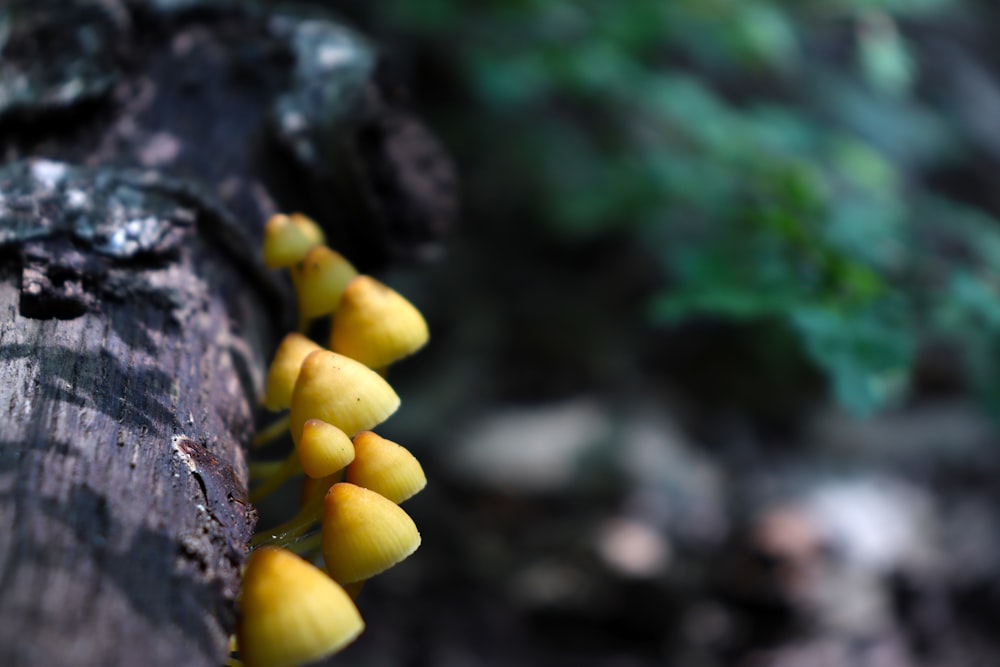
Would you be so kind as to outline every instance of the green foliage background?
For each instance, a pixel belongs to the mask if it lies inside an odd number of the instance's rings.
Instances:
[[[991,216],[932,187],[933,175],[962,163],[975,148],[954,113],[937,98],[932,62],[914,33],[971,16],[975,8],[958,0],[642,0],[517,1],[384,0],[366,12],[384,29],[424,42],[475,105],[450,119],[444,132],[466,152],[480,154],[475,180],[494,185],[491,199],[478,205],[495,216],[542,225],[532,231],[557,244],[622,237],[654,262],[658,278],[635,324],[667,328],[704,315],[745,323],[777,322],[826,376],[835,398],[857,414],[867,414],[906,397],[916,356],[928,345],[946,344],[960,350],[974,384],[988,398],[999,396],[997,344],[1000,327],[1000,228]]]

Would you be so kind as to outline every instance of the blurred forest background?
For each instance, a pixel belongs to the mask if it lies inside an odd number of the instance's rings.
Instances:
[[[424,535],[424,546],[408,564],[371,582],[359,601],[369,623],[365,636],[334,661],[343,665],[747,666],[1000,665],[1000,529],[996,416],[1000,403],[1000,5],[991,0],[520,0],[339,2],[343,17],[380,46],[384,89],[420,114],[454,156],[462,183],[462,214],[456,228],[383,276],[428,313],[432,346],[394,373],[405,407],[384,432],[415,451],[427,467],[430,488],[408,506]]]

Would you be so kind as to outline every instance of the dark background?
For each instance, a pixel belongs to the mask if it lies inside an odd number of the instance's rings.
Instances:
[[[828,2],[350,2],[343,13],[381,48],[383,86],[434,130],[454,157],[462,184],[462,214],[447,235],[381,275],[426,311],[433,343],[392,373],[404,407],[382,430],[417,453],[428,471],[429,488],[408,504],[425,540],[412,560],[370,583],[359,601],[369,630],[335,662],[359,665],[995,665],[998,547],[996,397],[1000,234],[996,177],[1000,144],[1000,87],[995,49],[998,10],[991,2],[916,1]]]

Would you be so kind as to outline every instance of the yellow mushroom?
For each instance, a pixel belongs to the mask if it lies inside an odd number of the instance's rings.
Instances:
[[[268,410],[277,411],[288,408],[291,404],[292,393],[302,363],[309,354],[323,348],[319,345],[305,336],[298,333],[290,333],[284,337],[276,351],[268,372],[267,382],[264,402]]]
[[[357,275],[357,271],[351,263],[339,253],[325,246],[318,246],[311,249],[291,270],[292,279],[297,292],[300,318],[304,321],[332,313],[337,310],[346,285]]]
[[[333,578],[344,585],[367,579],[386,570],[412,554],[420,544],[420,536],[412,519],[397,504],[375,492],[346,482],[333,484],[326,496],[322,526],[322,551],[327,568]]]
[[[263,245],[263,258],[266,266],[270,268],[284,268],[289,267],[300,261],[310,249],[325,244],[325,237],[321,228],[308,217],[298,213],[289,215],[277,214],[271,217],[265,225]]]
[[[340,429],[319,419],[309,419],[304,423],[297,447],[298,456],[303,471],[311,478],[324,478],[340,470],[353,461],[356,454],[351,439]]]
[[[355,455],[346,472],[346,481],[374,491],[398,504],[410,498],[425,487],[427,480],[421,465],[409,450],[394,442],[369,431],[363,431],[355,436],[353,440]]]
[[[385,420],[397,410],[401,401],[390,385],[377,373],[357,361],[327,350],[320,350],[310,353],[303,362],[293,391],[290,412],[290,428],[294,442],[299,443],[304,423],[310,419],[319,419],[337,427],[349,436],[371,428]]]
[[[330,334],[330,349],[357,360],[371,368],[382,369],[399,360],[412,354],[425,345],[430,338],[426,322],[418,309],[396,291],[368,275],[359,275],[350,281],[345,288]]]
[[[283,340],[277,350],[269,368],[264,399],[264,406],[271,411],[279,411],[290,407],[292,393],[303,359],[312,352],[323,348],[303,335],[296,333],[289,333]],[[284,416],[257,431],[251,445],[256,448],[265,446],[288,433],[288,417]],[[262,477],[262,471],[251,466],[251,473],[256,477]]]
[[[251,475],[259,483],[251,489],[249,496],[250,502],[257,503],[267,497],[294,476],[303,472],[311,478],[325,478],[341,470],[354,459],[354,448],[351,439],[341,430],[320,420],[312,419],[305,422],[302,431],[302,435],[293,452],[275,466],[264,464],[263,469],[260,463],[252,463],[250,467]]]
[[[319,569],[286,550],[263,546],[251,553],[244,572],[238,628],[238,647],[245,667],[290,667],[322,659],[337,652],[357,637],[364,630],[364,623],[354,603],[345,590]]]

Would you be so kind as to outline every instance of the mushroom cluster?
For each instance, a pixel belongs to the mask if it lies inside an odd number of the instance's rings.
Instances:
[[[427,485],[420,463],[406,448],[371,431],[399,409],[400,399],[385,378],[388,366],[424,347],[429,337],[426,321],[417,309],[395,290],[367,275],[359,274],[343,256],[325,246],[324,234],[314,222],[301,214],[273,216],[266,225],[263,252],[268,267],[288,269],[299,303],[300,331],[287,334],[276,351],[269,369],[263,405],[269,410],[288,414],[258,433],[253,444],[260,447],[289,433],[295,448],[284,461],[251,464],[251,500],[257,502],[297,475],[303,475],[301,505],[296,515],[281,525],[255,535],[244,575],[236,644],[242,663],[249,667],[286,667],[314,661],[335,653],[358,636],[365,626],[353,602],[364,581],[404,560],[420,546],[420,535],[412,519],[399,505]],[[306,335],[319,317],[330,317],[328,345],[321,345]],[[322,556],[325,573],[309,562]]]

